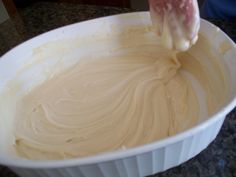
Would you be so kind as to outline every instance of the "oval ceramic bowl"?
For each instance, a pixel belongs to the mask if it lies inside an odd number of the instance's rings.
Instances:
[[[6,165],[22,177],[75,177],[137,177],[151,175],[168,169],[178,165],[186,161],[195,156],[204,149],[214,140],[220,129],[227,113],[228,113],[236,106],[236,76],[236,62],[235,58],[236,54],[236,49],[233,43],[229,37],[215,26],[206,21],[201,20],[201,26],[200,33],[208,39],[212,48],[220,51],[221,44],[226,42],[229,46],[221,57],[222,61],[227,67],[230,84],[230,89],[229,98],[224,106],[211,117],[192,128],[168,138],[138,147],[125,150],[102,154],[95,156],[65,160],[47,161],[35,161],[18,158],[11,155],[0,149],[0,164]],[[87,36],[93,37],[99,33],[106,35],[112,30],[118,32],[124,28],[131,26],[141,25],[146,26],[151,24],[148,12],[139,12],[135,13],[124,14],[101,18],[71,25],[51,31],[36,37],[18,46],[7,53],[0,58],[0,92],[8,80],[16,74],[16,71],[26,63],[38,53],[37,48],[50,42],[71,38]],[[26,78],[26,82],[38,82],[34,78],[34,73],[31,77]],[[51,49],[50,52],[59,53],[68,50],[63,46],[61,51]],[[85,47],[79,54],[88,53],[91,49]],[[44,67],[54,66],[55,62],[53,62]],[[0,135],[0,144],[3,144],[3,141]],[[119,26],[120,29],[116,29],[115,26]],[[79,53],[73,53],[76,55]]]

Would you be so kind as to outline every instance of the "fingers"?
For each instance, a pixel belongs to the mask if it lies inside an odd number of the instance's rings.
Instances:
[[[164,45],[168,48],[183,51],[187,50],[191,46],[196,43],[200,24],[200,20],[198,7],[197,0],[149,0],[150,9],[150,13],[153,23],[158,35],[162,37]]]

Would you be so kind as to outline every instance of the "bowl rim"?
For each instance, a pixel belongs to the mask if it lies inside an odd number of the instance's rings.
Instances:
[[[189,137],[209,127],[209,126],[223,117],[232,110],[233,110],[236,104],[236,97],[235,97],[224,107],[223,107],[217,112],[206,120],[198,124],[191,128],[179,133],[174,135],[154,142],[123,150],[107,152],[92,156],[84,157],[80,158],[80,157],[70,159],[54,160],[36,160],[22,159],[9,156],[0,155],[0,164],[15,167],[40,169],[41,168],[52,168],[71,167],[75,166],[96,164],[99,163],[126,158],[140,154],[143,154],[175,143],[179,141]],[[134,14],[138,14],[142,15],[143,14],[148,13],[148,11],[144,11],[142,12],[132,12],[119,14],[103,17],[97,18],[60,27],[41,34],[30,39],[16,46],[0,57],[0,61],[5,59],[4,58],[7,54],[13,52],[17,48],[22,45],[23,45],[29,41],[42,36],[48,33],[51,33],[59,29],[66,28],[86,22],[91,21],[125,15]],[[201,19],[201,23],[203,23],[211,28],[219,28],[218,27],[204,19]],[[221,30],[220,31],[221,35],[226,39],[233,44],[234,49],[236,50],[236,46],[232,40]]]

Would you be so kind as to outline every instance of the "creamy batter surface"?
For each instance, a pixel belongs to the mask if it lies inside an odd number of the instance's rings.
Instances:
[[[130,45],[127,50],[132,51],[125,54],[110,56],[104,58],[86,59],[43,83],[32,90],[21,99],[17,106],[16,117],[15,150],[21,157],[32,159],[62,159],[95,155],[101,153],[129,148],[153,142],[175,134],[192,127],[198,123],[200,110],[197,95],[190,81],[183,73],[184,70],[189,73],[198,81],[205,93],[205,97],[208,113],[209,115],[213,112],[223,99],[224,95],[224,82],[221,71],[216,62],[211,59],[207,62],[212,62],[212,68],[208,69],[189,53],[172,53],[158,45],[150,44],[144,44],[139,46],[134,46]],[[197,44],[197,48],[203,44]],[[217,93],[220,89],[223,92]]]

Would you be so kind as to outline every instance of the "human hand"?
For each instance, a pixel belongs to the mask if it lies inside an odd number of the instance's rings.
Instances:
[[[149,0],[150,9],[150,13],[153,24],[157,33],[162,39],[162,43],[166,48],[179,51],[184,51],[188,50],[191,46],[195,44],[198,38],[198,33],[200,26],[200,21],[198,5],[197,0]]]

